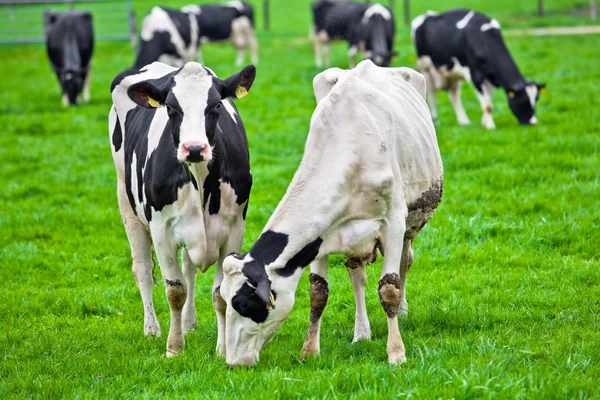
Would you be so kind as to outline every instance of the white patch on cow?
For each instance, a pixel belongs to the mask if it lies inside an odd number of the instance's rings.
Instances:
[[[536,100],[538,93],[538,89],[536,85],[526,85],[525,90],[529,99],[532,108],[534,109],[535,107]]]
[[[362,23],[364,24],[368,23],[369,18],[374,15],[377,14],[381,15],[384,19],[389,20],[393,17],[392,16],[389,10],[380,4],[375,4],[371,6],[365,11],[365,12],[362,19]]]
[[[168,120],[168,116],[165,108],[161,106],[155,113],[149,128],[148,135],[148,143],[146,161],[149,159],[152,153],[158,146],[161,137],[164,131],[164,128]]]
[[[538,123],[538,121],[536,117],[534,116],[529,120],[529,124],[532,125],[537,125]]]
[[[233,106],[231,100],[227,99],[226,99],[222,101],[222,102],[225,108],[235,123],[237,124],[237,120],[235,116],[237,114],[236,111]]]
[[[491,29],[500,29],[501,27],[499,23],[496,19],[492,19],[489,23],[486,23],[482,25],[480,29],[482,33],[483,32],[484,32]]]
[[[200,6],[196,5],[188,5],[181,8],[181,10],[182,12],[189,13],[197,15],[200,15],[202,11]]]
[[[242,14],[244,11],[244,6],[242,2],[240,1],[230,1],[224,4],[223,5],[223,6],[228,7],[232,7],[238,9]]]
[[[186,61],[190,61],[196,58],[198,44],[196,40],[198,29],[196,17],[189,13],[191,34],[192,34],[190,46],[186,47],[185,42],[178,31],[176,26],[169,16],[166,11],[156,5],[151,11],[143,20],[140,35],[141,39],[145,41],[150,41],[154,36],[155,32],[167,32],[170,36],[170,41],[175,47],[178,55]]]
[[[459,29],[464,29],[469,23],[472,18],[475,14],[475,12],[473,11],[471,11],[464,16],[461,20],[456,23],[456,27]]]
[[[433,11],[427,11],[426,13],[418,16],[411,22],[411,37],[414,41],[416,31],[425,21],[428,17],[437,15],[439,14]]]
[[[189,62],[174,76],[175,84],[172,90],[173,94],[182,108],[183,114],[183,118],[180,129],[180,141],[181,145],[177,151],[177,157],[181,160],[185,160],[183,153],[183,144],[193,142],[208,145],[209,142],[204,129],[205,125],[205,116],[204,111],[207,106],[208,95],[209,91],[213,84],[213,78],[201,64],[193,62]],[[209,149],[205,156],[205,160],[210,160],[211,156],[210,145]]]

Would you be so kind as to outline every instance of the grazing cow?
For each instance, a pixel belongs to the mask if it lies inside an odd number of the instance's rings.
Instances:
[[[45,37],[48,56],[61,86],[63,106],[78,105],[80,96],[83,90],[83,100],[87,102],[90,100],[90,63],[94,46],[94,37],[92,23],[92,15],[88,12],[71,10],[61,13],[49,11],[44,12]]]
[[[203,63],[202,56],[198,46],[209,41],[220,41],[230,39],[238,50],[236,65],[240,66],[244,61],[245,48],[250,46],[252,62],[256,64],[258,60],[257,52],[258,46],[253,26],[253,9],[249,4],[237,1],[217,5],[187,6],[180,11],[163,7],[154,7],[150,13],[143,19],[141,33],[141,45],[133,68],[138,69],[145,65],[158,60],[178,67],[189,61],[194,61],[198,58]]]
[[[118,183],[117,188],[119,206],[131,250],[133,262],[132,270],[144,305],[144,331],[146,335],[161,335],[152,302],[153,264],[151,247],[153,243],[164,280],[171,316],[170,330],[167,342],[167,357],[180,353],[184,346],[184,333],[197,327],[194,303],[194,290],[197,268],[204,272],[210,265],[216,265],[213,301],[218,319],[218,335],[217,352],[225,355],[225,304],[217,289],[222,279],[222,261],[227,253],[240,250],[244,231],[244,224],[252,180],[250,171],[248,145],[243,123],[230,97],[243,97],[251,87],[256,73],[254,66],[248,66],[225,80],[218,79],[210,70],[195,62],[190,62],[178,69],[156,62],[138,71],[132,70],[117,75],[111,86],[113,105],[109,117],[109,128]],[[183,248],[181,255],[183,271],[178,264],[178,248]]]
[[[379,297],[388,319],[388,359],[391,364],[405,361],[404,347],[399,331],[397,317],[399,311],[406,311],[405,280],[413,259],[412,241],[432,215],[441,199],[443,188],[443,168],[434,128],[425,100],[425,80],[417,71],[404,68],[379,68],[366,59],[353,70],[330,69],[316,76],[313,85],[318,105],[313,115],[302,161],[287,191],[256,242],[246,254],[228,255],[223,264],[225,275],[219,292],[227,304],[226,335],[226,361],[231,365],[253,365],[258,361],[259,351],[281,326],[293,307],[296,288],[306,266],[310,263],[310,325],[303,349],[304,355],[318,355],[321,316],[328,299],[328,253],[343,253],[347,259],[346,264],[354,287],[357,309],[354,339],[369,338],[371,334],[365,307],[366,264],[375,261],[377,249],[384,255],[383,269],[379,283]]]
[[[244,62],[246,49],[249,48],[251,56],[251,60],[253,64],[258,64],[258,44],[254,28],[254,11],[252,6],[246,2],[236,1],[232,1],[222,4],[204,4],[200,6],[194,5],[190,5],[182,8],[182,11],[196,15],[200,31],[200,44],[217,41],[231,41],[237,50],[238,54],[236,60],[236,65],[241,66]],[[202,60],[202,55],[200,51],[200,60]]]
[[[389,9],[379,4],[372,5],[348,1],[328,0],[319,0],[311,4],[314,22],[314,34],[316,61],[317,67],[322,67],[323,63],[322,57],[324,52],[326,68],[330,66],[330,56],[331,40],[339,39],[346,40],[350,47],[348,53],[350,67],[353,68],[356,64],[356,54],[360,48],[364,59],[371,59],[376,65],[388,67],[393,53],[393,41],[395,30],[393,15]]]
[[[458,9],[439,14],[430,11],[413,19],[411,32],[418,55],[418,68],[425,76],[429,90],[428,99],[433,119],[437,120],[438,115],[436,105],[435,90],[447,90],[455,111],[459,124],[468,126],[470,122],[460,100],[460,91],[463,79],[469,81],[475,88],[483,113],[481,124],[488,129],[494,129],[492,95],[495,88],[503,88],[507,93],[509,107],[521,124],[537,125],[538,121],[535,115],[535,106],[545,85],[526,80],[519,70],[507,48],[501,34],[499,22],[475,11],[466,9]]]

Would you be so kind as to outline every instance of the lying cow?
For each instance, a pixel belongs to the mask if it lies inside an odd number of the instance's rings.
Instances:
[[[94,46],[94,39],[92,23],[92,17],[91,13],[72,10],[61,13],[49,11],[44,12],[45,37],[48,57],[61,86],[63,106],[76,105],[80,102],[80,98],[83,90],[83,100],[87,102],[90,100],[90,63]]]
[[[407,68],[381,69],[369,61],[363,61],[354,70],[329,69],[315,77],[314,89],[318,105],[313,115],[302,161],[287,191],[256,242],[246,254],[227,256],[223,265],[225,275],[219,292],[227,304],[226,335],[226,360],[229,365],[254,365],[258,360],[259,352],[281,326],[293,307],[296,289],[306,266],[310,264],[311,302],[310,326],[303,348],[304,355],[318,354],[321,316],[328,299],[328,253],[345,254],[357,302],[357,314],[354,339],[369,338],[370,334],[364,299],[366,281],[365,264],[375,261],[377,249],[384,255],[383,269],[379,283],[379,297],[388,319],[388,358],[390,363],[405,362],[405,352],[397,321],[398,311],[406,310],[405,279],[413,260],[412,241],[432,215],[441,199],[443,188],[443,169],[435,132],[425,100],[425,81],[421,75]]]
[[[539,96],[545,85],[526,80],[517,67],[503,40],[498,21],[472,10],[458,9],[440,14],[429,12],[414,19],[412,23],[412,34],[418,56],[418,68],[425,76],[429,90],[428,99],[433,119],[438,117],[436,105],[435,90],[447,90],[460,125],[469,125],[470,121],[461,103],[460,92],[462,81],[466,80],[474,85],[483,113],[481,124],[488,129],[494,129],[492,97],[495,87],[503,88],[507,93],[509,107],[521,124],[537,125],[538,121],[535,115],[535,109]]]
[[[181,11],[164,7],[154,7],[142,22],[140,49],[133,67],[138,69],[145,65],[158,60],[174,66],[180,66],[187,62],[199,59],[203,63],[199,47],[203,43],[211,41],[231,40],[239,52],[235,65],[243,65],[245,48],[250,47],[253,62],[258,63],[257,51],[258,47],[253,25],[253,9],[249,4],[237,1],[216,5],[189,6],[183,7]]]
[[[171,314],[171,322],[167,345],[167,356],[171,357],[182,351],[184,346],[184,333],[197,327],[194,303],[194,288],[197,268],[204,272],[211,265],[216,264],[214,289],[220,285],[222,278],[222,263],[226,254],[240,249],[244,231],[244,223],[252,181],[247,140],[243,123],[230,97],[246,95],[255,78],[255,66],[247,66],[240,72],[222,81],[208,69],[197,63],[191,62],[178,69],[156,62],[138,71],[130,70],[117,76],[111,86],[113,105],[109,117],[112,151],[117,173],[117,189],[119,206],[130,246],[133,262],[132,270],[144,305],[144,331],[146,335],[161,335],[152,300],[153,264],[151,245],[153,244],[162,273]],[[225,355],[225,304],[218,291],[214,290],[213,301],[218,319],[218,352]],[[183,273],[178,261],[178,248],[182,248]]]
[[[246,48],[250,50],[252,64],[258,64],[258,44],[254,27],[254,11],[252,6],[246,2],[236,1],[231,1],[223,4],[204,4],[200,6],[194,5],[190,5],[182,8],[182,11],[196,15],[200,29],[200,44],[218,41],[231,41],[237,50],[238,54],[236,60],[236,66],[244,64]],[[199,57],[203,59],[201,51]]]
[[[331,40],[342,39],[347,41],[350,47],[348,53],[350,67],[353,68],[356,64],[356,55],[359,50],[363,53],[363,58],[372,60],[378,66],[389,66],[393,53],[393,43],[395,32],[395,26],[393,16],[389,9],[379,4],[372,5],[348,1],[326,0],[319,0],[311,4],[314,22],[316,65],[320,68],[323,64],[322,57],[324,52],[326,68],[330,66],[330,56]]]

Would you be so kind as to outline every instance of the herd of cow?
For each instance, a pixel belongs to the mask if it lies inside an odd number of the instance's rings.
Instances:
[[[313,114],[302,161],[286,193],[253,246],[245,254],[240,254],[252,182],[245,126],[232,99],[248,96],[256,76],[256,66],[249,65],[227,79],[219,79],[212,70],[197,62],[200,45],[206,41],[231,39],[238,51],[236,64],[243,64],[246,47],[250,49],[253,64],[258,62],[252,6],[241,2],[184,7],[181,11],[155,6],[142,22],[140,51],[133,67],[118,75],[111,84],[113,105],[109,115],[110,142],[117,173],[118,202],[133,258],[132,270],[143,301],[145,335],[161,335],[152,300],[154,248],[165,284],[171,314],[166,356],[175,356],[184,349],[184,334],[197,328],[194,295],[197,270],[216,268],[212,296],[218,322],[217,352],[231,365],[255,366],[261,349],[282,325],[293,307],[297,286],[306,267],[310,265],[310,325],[302,350],[303,355],[318,355],[321,317],[329,296],[327,277],[329,253],[344,254],[356,301],[354,341],[372,337],[365,303],[366,265],[374,262],[379,251],[384,259],[377,293],[388,320],[387,352],[390,364],[406,361],[397,318],[408,311],[404,285],[413,260],[412,242],[434,212],[443,194],[443,168],[433,121],[436,117],[435,90],[448,90],[460,124],[470,123],[459,98],[463,79],[474,85],[484,113],[482,125],[493,129],[491,94],[496,86],[505,89],[511,109],[521,124],[536,124],[535,105],[543,85],[524,79],[504,44],[498,22],[472,10],[453,10],[440,14],[429,12],[414,19],[411,32],[417,51],[419,73],[409,68],[389,68],[395,31],[392,13],[382,5],[329,0],[318,0],[312,4],[316,61],[320,67],[323,50],[328,67],[330,40],[341,38],[349,42],[350,69],[329,68],[312,80],[317,106]],[[89,66],[94,44],[91,14],[70,10],[64,14],[45,13],[48,54],[63,89],[63,104],[76,104],[80,95],[89,100]],[[359,50],[366,59],[353,67]]]

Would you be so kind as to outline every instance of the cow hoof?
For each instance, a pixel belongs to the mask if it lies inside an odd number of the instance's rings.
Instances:
[[[176,357],[179,353],[177,353],[167,350],[166,354],[165,355],[166,358],[172,358]]]
[[[319,355],[320,351],[319,349],[310,349],[306,348],[303,346],[301,353],[300,360],[303,361],[307,358],[316,357]]]
[[[159,337],[161,336],[161,332],[160,327],[157,322],[153,324],[148,324],[144,326],[144,332],[145,336],[150,337]]]
[[[222,358],[226,358],[226,347],[223,345],[218,344],[216,348],[216,352],[218,356]]]
[[[355,329],[353,341],[353,343],[357,343],[358,341],[365,340],[370,340],[372,336],[370,328],[365,328],[361,329]]]
[[[183,324],[183,333],[186,334],[196,331],[197,326],[197,322],[195,321],[187,321],[189,322],[184,321]]]
[[[471,124],[472,123],[468,120],[464,121],[464,120],[462,121],[458,121],[459,125],[464,126],[470,126]]]
[[[396,354],[389,354],[388,357],[389,363],[395,365],[401,364],[405,362],[406,362],[406,356],[404,352],[399,352]]]
[[[398,312],[398,316],[403,317],[407,317],[408,315],[408,304],[405,302],[401,302],[399,306]]]

